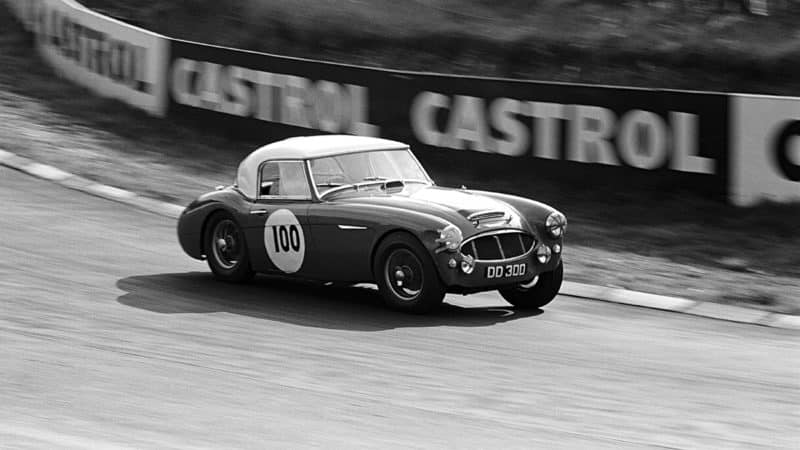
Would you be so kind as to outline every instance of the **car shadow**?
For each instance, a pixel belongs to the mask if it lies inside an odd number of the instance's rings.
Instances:
[[[258,276],[249,284],[231,284],[218,281],[211,274],[201,272],[132,276],[118,280],[117,287],[125,291],[117,300],[120,304],[162,314],[198,314],[224,312],[311,327],[363,331],[377,331],[396,328],[449,326],[470,327],[486,326],[541,314],[542,310],[518,311],[507,305],[492,307],[465,307],[444,303],[440,308],[426,315],[413,315],[391,310],[384,306],[375,288],[360,286],[331,286]]]

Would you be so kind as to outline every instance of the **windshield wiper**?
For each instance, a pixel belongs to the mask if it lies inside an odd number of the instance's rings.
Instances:
[[[342,184],[333,187],[329,189],[324,192],[320,193],[320,199],[323,199],[328,196],[345,190],[350,189],[358,190],[358,184]]]
[[[420,179],[403,179],[402,181],[405,183],[411,183],[428,184],[432,184],[431,181]]]
[[[330,195],[342,192],[346,190],[351,189],[358,191],[369,186],[379,186],[381,190],[403,188],[406,182],[412,182],[429,184],[428,182],[423,180],[414,180],[390,179],[386,177],[376,176],[369,177],[365,177],[360,183],[344,184],[332,186],[332,188],[320,194],[321,199]],[[329,185],[327,184],[317,184],[320,185]]]

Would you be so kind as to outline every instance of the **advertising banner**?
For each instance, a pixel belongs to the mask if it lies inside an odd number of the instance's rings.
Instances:
[[[687,190],[723,197],[727,188],[728,101],[725,95],[549,83],[391,71],[297,59],[172,40],[168,77],[169,115],[268,142],[295,134],[343,133],[387,137],[409,143],[423,162],[435,159],[452,162],[452,166],[483,169],[515,176],[547,177],[586,183],[610,184],[631,189],[645,187],[674,192]]]
[[[783,202],[800,202],[800,98],[740,95],[732,96],[732,124],[731,199],[734,204],[741,206],[749,206],[764,200]]]
[[[166,108],[165,80],[169,41],[164,37],[96,13],[71,0],[29,0],[28,7],[36,38],[36,44],[42,57],[62,76],[103,96],[120,100],[154,115],[164,116]]]

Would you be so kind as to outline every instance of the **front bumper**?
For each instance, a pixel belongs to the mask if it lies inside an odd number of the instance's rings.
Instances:
[[[537,260],[535,252],[531,251],[527,254],[518,257],[500,260],[485,261],[479,260],[475,261],[473,270],[469,273],[465,273],[460,266],[464,256],[457,252],[443,252],[436,256],[437,264],[442,281],[447,288],[448,292],[461,293],[469,293],[492,290],[507,286],[519,285],[530,281],[539,274],[555,270],[561,262],[561,254],[553,254],[548,263],[542,264]],[[519,266],[525,264],[525,273],[520,273]],[[451,259],[456,261],[455,267],[452,267]]]

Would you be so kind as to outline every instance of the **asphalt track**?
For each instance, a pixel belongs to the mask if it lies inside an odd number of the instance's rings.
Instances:
[[[516,313],[495,294],[447,297],[448,305],[432,316],[409,316],[385,310],[372,289],[323,287],[262,278],[245,287],[214,282],[204,265],[183,255],[176,241],[173,220],[77,192],[0,167],[0,448],[390,448],[800,448],[800,335],[796,332],[561,296],[536,315]]]

